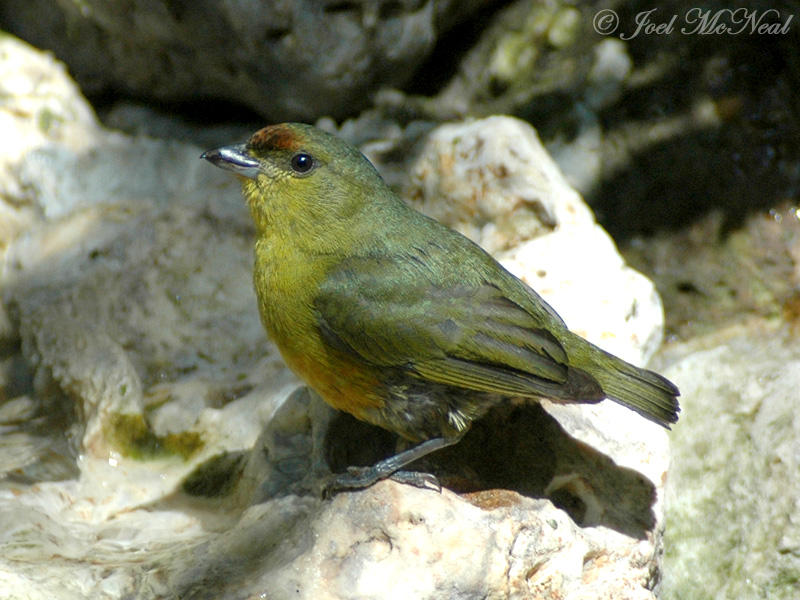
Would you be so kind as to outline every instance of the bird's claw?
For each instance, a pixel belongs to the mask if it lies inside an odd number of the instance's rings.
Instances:
[[[371,467],[354,467],[350,466],[345,473],[335,474],[323,485],[322,497],[328,499],[343,491],[362,489],[366,488],[383,479],[391,479],[399,483],[410,485],[420,488],[441,492],[442,487],[437,477],[432,474],[413,471],[397,471],[387,476],[380,473]]]
[[[441,492],[442,486],[438,479],[435,475],[429,473],[413,471],[397,471],[388,478],[397,482],[409,485],[423,489],[429,489],[437,492]]]

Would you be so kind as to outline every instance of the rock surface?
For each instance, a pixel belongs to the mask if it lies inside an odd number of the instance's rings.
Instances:
[[[399,85],[407,81],[431,51],[439,35],[486,3],[479,0],[423,2],[314,0],[245,2],[155,3],[142,0],[62,2],[47,0],[6,1],[0,9],[0,21],[8,30],[52,51],[69,65],[85,92],[93,94],[122,90],[131,95],[160,101],[185,102],[207,97],[246,105],[267,118],[312,120],[323,114],[343,116],[366,106],[372,93],[382,86]]]
[[[747,327],[735,326],[693,342],[687,355],[664,373],[680,382],[684,397],[682,417],[672,436],[673,456],[667,490],[667,533],[665,537],[665,570],[663,599],[676,600],[692,597],[797,599],[800,570],[800,478],[800,419],[797,414],[797,391],[800,386],[800,348],[796,334],[784,327],[759,323]]]
[[[616,405],[504,407],[486,418],[456,447],[431,463],[447,485],[442,494],[389,482],[322,502],[309,495],[309,468],[341,467],[385,450],[380,431],[336,417],[301,391],[261,332],[249,279],[251,230],[234,181],[196,159],[201,149],[174,142],[128,137],[102,130],[83,107],[53,130],[42,131],[32,111],[17,109],[16,96],[32,95],[27,78],[2,79],[12,125],[36,142],[3,152],[6,190],[24,190],[24,202],[2,207],[11,213],[21,204],[29,214],[3,238],[2,295],[7,318],[2,367],[5,396],[0,407],[4,449],[0,487],[0,585],[14,596],[33,598],[245,598],[393,597],[398,590],[412,597],[652,598],[658,578],[668,437],[661,429]],[[433,193],[462,208],[470,194],[442,161],[450,155],[470,170],[466,181],[485,189],[469,219],[452,220],[505,254],[500,257],[531,282],[560,310],[570,287],[590,305],[615,305],[598,313],[563,310],[566,321],[598,343],[637,361],[650,352],[662,322],[657,298],[647,281],[627,270],[610,242],[543,152],[533,129],[517,121],[489,119],[435,132],[415,171],[416,199],[434,211]],[[5,58],[22,74],[37,64],[39,86],[65,89],[60,106],[86,106],[57,63],[6,37]],[[616,297],[601,296],[596,284],[580,289],[582,279],[612,281]],[[507,214],[519,205],[528,209],[521,229]],[[503,143],[479,150],[492,133]],[[486,213],[509,229],[492,230]],[[507,205],[499,201],[502,193],[516,199]],[[56,131],[75,131],[67,140]]]

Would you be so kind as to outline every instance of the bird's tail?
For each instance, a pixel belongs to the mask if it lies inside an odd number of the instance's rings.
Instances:
[[[581,367],[595,378],[608,398],[638,413],[644,417],[668,429],[671,423],[677,422],[680,409],[677,398],[680,394],[678,388],[666,378],[652,371],[637,367],[589,343],[590,348],[582,347],[579,352],[581,356]]]

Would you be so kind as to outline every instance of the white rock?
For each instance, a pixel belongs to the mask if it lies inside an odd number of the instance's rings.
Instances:
[[[543,148],[534,129],[521,121],[508,117],[491,117],[481,120],[440,126],[431,133],[411,172],[411,181],[404,193],[415,207],[471,238],[491,253],[495,254],[564,225],[593,224],[593,216],[575,191],[568,186],[556,165]]]
[[[105,135],[97,125],[93,111],[72,80],[67,76],[65,67],[47,53],[38,51],[13,36],[5,34],[0,37],[0,92],[4,100],[5,109],[0,112],[0,128],[4,133],[0,142],[0,166],[4,176],[0,180],[4,193],[12,195],[17,199],[24,199],[26,195],[23,190],[15,186],[15,177],[9,175],[16,162],[32,150],[53,144],[67,147],[76,152],[80,152],[90,148],[96,139]]]
[[[680,383],[683,394],[683,414],[673,433],[673,456],[666,497],[668,527],[665,543],[664,599],[675,600],[691,597],[742,598],[797,598],[798,592],[797,576],[800,571],[800,476],[800,418],[796,409],[800,383],[800,346],[795,335],[760,323],[695,342],[706,347],[692,351],[664,373]]]
[[[617,533],[601,529],[580,530],[568,517],[545,500],[532,500],[507,491],[496,508],[486,509],[476,506],[445,490],[440,494],[383,482],[364,493],[341,495],[319,509],[310,521],[308,531],[297,532],[292,543],[304,546],[301,554],[271,572],[267,589],[278,590],[278,598],[442,598],[465,597],[529,598],[578,598],[577,588],[583,588],[587,598],[652,598],[645,588],[648,579],[646,545],[629,539],[623,555],[607,556],[607,548]],[[631,586],[630,571],[620,578],[619,563],[637,564],[638,588]],[[296,554],[284,547],[285,557]],[[585,588],[582,579],[590,582]]]
[[[67,77],[65,67],[46,53],[39,52],[13,36],[3,34],[0,38],[0,96],[2,103],[0,114],[0,226],[0,258],[11,240],[41,218],[35,198],[17,176],[20,161],[35,150],[56,145],[67,147],[76,152],[84,151],[102,134],[96,123],[94,113],[72,80]],[[0,306],[0,338],[10,334],[11,325],[4,310]]]

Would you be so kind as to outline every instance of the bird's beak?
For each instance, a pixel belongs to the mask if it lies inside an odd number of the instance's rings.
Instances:
[[[251,157],[247,150],[245,143],[226,146],[204,152],[200,157],[207,160],[216,166],[233,172],[237,174],[248,178],[255,179],[260,171],[260,166],[257,160]]]

